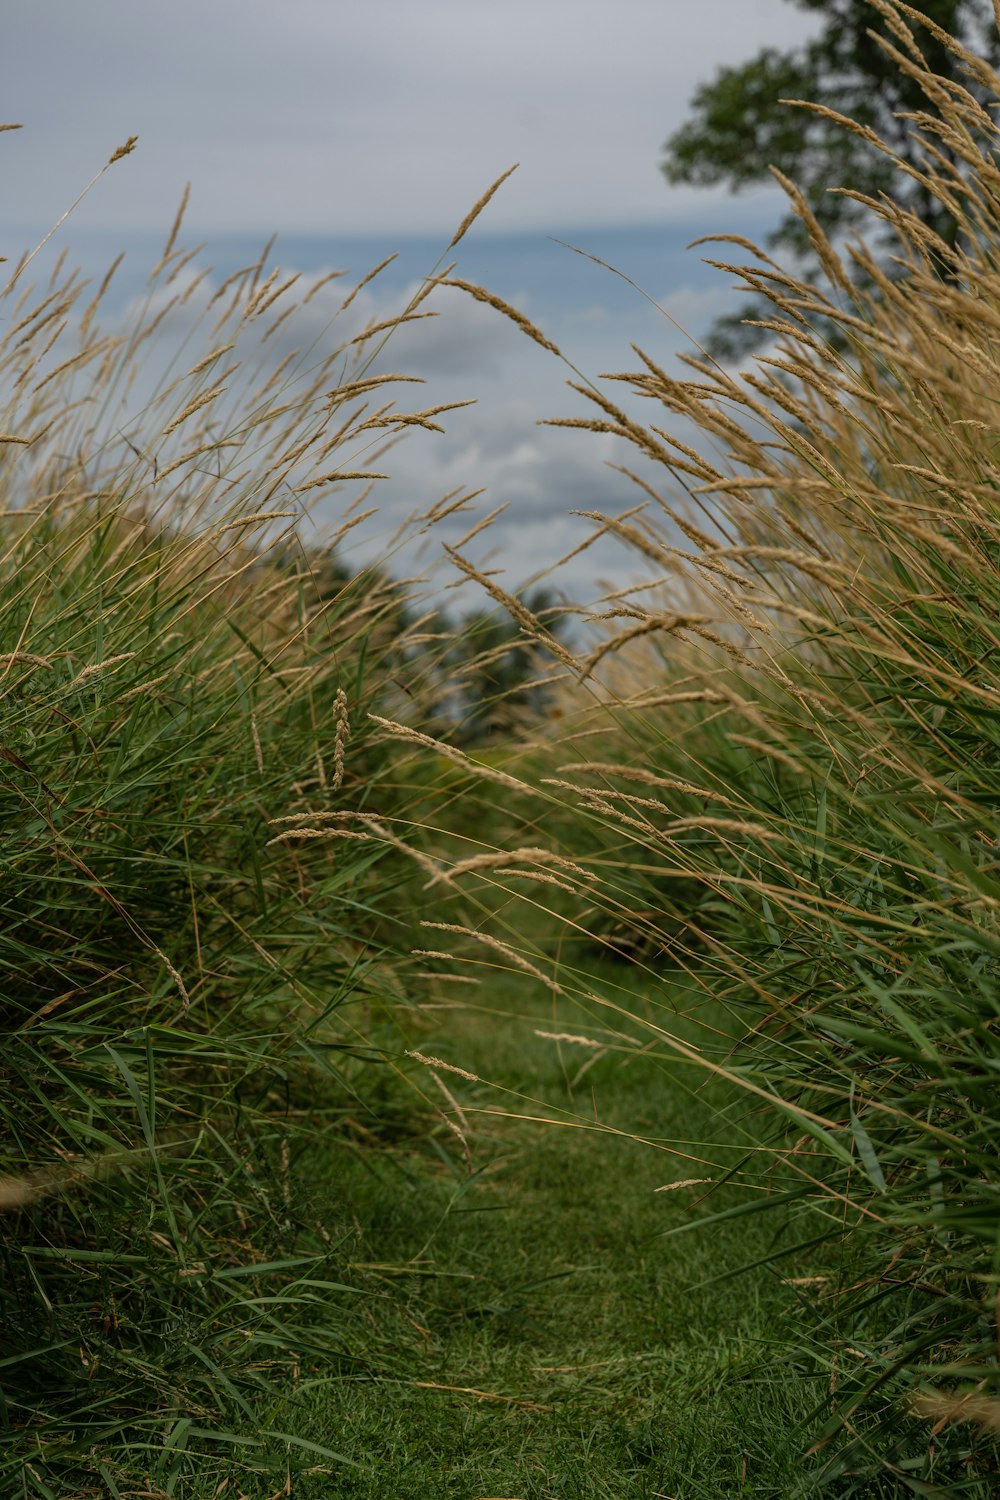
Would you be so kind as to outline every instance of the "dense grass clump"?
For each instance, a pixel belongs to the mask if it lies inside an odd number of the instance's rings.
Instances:
[[[381,572],[345,570],[330,548],[304,547],[296,530],[308,498],[341,483],[370,488],[368,450],[417,418],[383,403],[370,427],[367,394],[392,382],[372,372],[365,335],[284,361],[269,382],[258,375],[252,346],[281,290],[263,262],[234,278],[190,326],[191,273],[171,238],[141,314],[120,333],[102,333],[78,279],[60,271],[40,290],[16,274],[6,290],[0,369],[0,479],[5,508],[0,520],[0,904],[2,1355],[0,1362],[0,1487],[9,1494],[175,1492],[189,1482],[258,1471],[269,1493],[296,1467],[337,1464],[336,1455],[283,1430],[279,1403],[319,1359],[332,1369],[343,1356],[337,1300],[353,1295],[336,1274],[337,1226],[316,1221],[292,1177],[297,1152],[318,1121],[361,1110],[386,1017],[403,999],[396,954],[408,926],[401,891],[409,872],[390,825],[406,804],[394,749],[373,742],[367,711],[398,712],[400,674],[419,713],[429,656],[408,643],[417,618]],[[173,319],[180,317],[188,366],[162,368]]]
[[[662,978],[665,1007],[676,968],[741,1021],[741,1040],[706,1026],[700,1051],[677,1037],[666,1011],[645,1011],[652,1050],[693,1060],[735,1086],[758,1115],[759,1137],[724,1173],[754,1200],[781,1201],[822,1216],[840,1268],[800,1278],[796,1292],[811,1321],[797,1348],[817,1379],[818,1434],[805,1473],[839,1493],[994,1493],[1000,1400],[997,1141],[1000,1137],[1000,738],[1000,511],[996,445],[1000,292],[995,121],[957,84],[927,72],[914,11],[875,0],[892,27],[897,65],[923,84],[928,112],[912,122],[913,156],[897,164],[960,222],[954,245],[888,199],[865,207],[897,247],[889,273],[858,243],[836,247],[824,237],[800,192],[785,184],[829,280],[826,291],[800,281],[741,239],[749,264],[726,267],[772,302],[771,348],[744,374],[692,356],[693,379],[676,380],[640,351],[641,370],[612,377],[666,414],[647,423],[600,389],[594,417],[567,423],[624,438],[674,483],[662,493],[644,479],[645,504],[629,517],[596,517],[661,584],[618,592],[594,613],[599,637],[580,657],[556,745],[518,763],[521,795],[538,790],[521,851],[455,862],[452,878],[492,877],[516,899],[511,864],[563,883],[553,903],[571,943],[594,937]],[[560,984],[551,946],[526,946],[511,920],[508,961]],[[707,441],[698,452],[670,436],[670,417],[692,421]],[[1000,100],[1000,81],[958,47],[959,61]]]

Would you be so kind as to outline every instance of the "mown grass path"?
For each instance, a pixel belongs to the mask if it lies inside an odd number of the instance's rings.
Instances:
[[[720,1091],[704,1092],[696,1069],[666,1065],[639,1051],[625,1058],[538,1036],[536,1032],[586,1031],[578,1008],[500,975],[473,992],[475,1003],[436,1011],[418,1046],[508,1091],[439,1073],[467,1119],[469,1155],[446,1125],[345,1147],[319,1148],[304,1172],[314,1180],[314,1205],[340,1227],[353,1274],[370,1294],[352,1310],[351,1361],[334,1380],[302,1388],[309,1436],[365,1466],[339,1475],[336,1494],[355,1500],[481,1500],[481,1496],[529,1500],[645,1500],[664,1495],[693,1500],[792,1494],[807,1434],[798,1425],[821,1396],[816,1379],[777,1361],[776,1319],[794,1315],[795,1297],[782,1278],[800,1271],[795,1255],[743,1276],[717,1279],[784,1246],[789,1228],[774,1215],[743,1217],[672,1237],[664,1232],[748,1200],[746,1191],[724,1190],[707,1205],[694,1202],[701,1188],[655,1191],[676,1179],[710,1176],[711,1169],[628,1137],[674,1143],[692,1154],[727,1160],[727,1150],[698,1143],[728,1138],[730,1159],[746,1125],[725,1118]],[[453,1111],[426,1068],[414,1080],[431,1106]],[[530,1116],[568,1111],[561,1126],[491,1113],[498,1109]],[[594,969],[594,983],[612,989],[621,976],[610,964]],[[330,1479],[318,1480],[316,1494],[329,1494]]]

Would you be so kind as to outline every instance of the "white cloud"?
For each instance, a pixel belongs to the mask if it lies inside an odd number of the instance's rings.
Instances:
[[[454,576],[440,543],[456,543],[482,515],[502,505],[502,514],[473,544],[472,555],[485,565],[501,569],[508,589],[525,585],[583,542],[594,526],[573,511],[619,513],[643,498],[629,479],[608,465],[625,463],[643,471],[643,460],[620,440],[604,435],[540,425],[541,419],[599,414],[580,394],[566,389],[566,366],[526,338],[501,315],[453,289],[438,288],[423,306],[440,316],[397,329],[372,367],[421,376],[424,386],[399,386],[393,393],[401,410],[473,398],[476,404],[442,416],[443,434],[415,432],[377,464],[392,476],[375,491],[378,514],[350,535],[349,554],[356,562],[384,558],[389,541],[411,518],[454,490],[485,490],[468,512],[452,517],[419,545],[415,538],[392,555],[394,572],[431,571],[441,584]],[[265,339],[266,317],[244,329],[235,352],[245,363],[247,384],[257,387],[289,350],[315,348],[312,360],[400,310],[414,287],[387,293],[373,283],[340,311],[349,283],[333,282]],[[182,275],[178,285],[155,294],[146,316],[155,315],[172,293],[187,292],[144,357],[143,379],[112,418],[113,425],[143,450],[149,425],[144,409],[164,370],[188,368],[208,349],[216,279],[209,277],[192,290]],[[622,586],[636,570],[636,559],[607,537],[557,574],[558,585],[584,598],[593,597],[598,576]],[[590,376],[614,361],[608,351],[617,344],[620,364],[636,365],[621,328],[594,321],[590,307],[578,355]],[[319,533],[337,526],[355,488],[347,486],[319,497],[310,511]],[[677,290],[667,299],[680,315],[704,313],[701,292]],[[138,298],[120,311],[121,324],[131,327],[145,300]],[[239,410],[241,379],[234,380],[228,410]],[[367,463],[366,453],[344,454],[349,468]],[[628,392],[616,386],[613,399],[628,406]],[[575,325],[572,308],[564,314],[568,327]],[[635,403],[636,410],[649,417],[648,404]],[[657,485],[670,476],[649,474]]]

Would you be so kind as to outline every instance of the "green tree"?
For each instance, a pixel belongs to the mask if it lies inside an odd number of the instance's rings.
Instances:
[[[450,696],[447,707],[453,722],[450,737],[462,745],[479,744],[512,732],[543,717],[549,705],[552,657],[541,642],[527,634],[505,611],[499,610],[469,612],[453,630],[453,643],[444,660],[450,674]],[[554,637],[563,633],[570,617],[549,591],[540,588],[522,601]]]
[[[916,181],[900,173],[886,156],[833,120],[780,102],[808,99],[875,130],[904,163],[921,167],[919,137],[907,115],[930,108],[922,87],[879,44],[880,37],[902,50],[879,0],[787,0],[798,9],[824,18],[819,31],[799,49],[784,52],[768,47],[742,66],[723,68],[694,94],[692,117],[665,143],[662,169],[669,183],[703,186],[728,184],[733,191],[768,180],[773,165],[800,186],[824,231],[835,236],[844,234],[864,213],[856,202],[829,189],[844,186],[877,199],[883,193],[916,214],[950,245],[957,238],[955,221]],[[920,0],[898,9],[915,36],[931,73],[958,81],[982,102],[987,91],[963,69],[958,58],[918,19],[923,16],[996,68],[1000,63],[1000,43],[992,0]],[[760,341],[762,331],[744,326],[743,319],[760,315],[761,304],[751,303],[714,326],[711,348],[720,358],[738,353]],[[789,213],[769,237],[769,245],[808,258],[808,235],[799,217]]]

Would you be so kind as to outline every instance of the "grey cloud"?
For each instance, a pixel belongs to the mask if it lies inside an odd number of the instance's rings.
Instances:
[[[457,289],[438,288],[422,307],[436,316],[398,328],[392,338],[392,357],[423,376],[488,379],[499,374],[505,361],[521,351],[525,336],[501,316]],[[404,305],[411,287],[400,301]]]
[[[537,425],[542,418],[593,416],[595,408],[566,386],[567,367],[527,339],[499,313],[452,289],[439,288],[426,303],[441,315],[398,330],[380,357],[381,366],[424,376],[424,387],[399,386],[396,401],[401,408],[474,398],[476,405],[443,416],[444,434],[413,433],[378,464],[393,477],[376,489],[377,515],[352,535],[348,555],[355,560],[382,559],[397,573],[431,572],[438,588],[454,576],[442,553],[442,541],[456,542],[476,520],[498,505],[507,509],[473,546],[473,556],[503,570],[506,587],[520,587],[584,541],[594,526],[571,511],[623,512],[643,499],[632,483],[609,464],[625,464],[644,472],[657,487],[670,481],[665,472],[644,468],[641,457],[619,440],[594,433]],[[247,383],[258,386],[290,349],[316,347],[316,355],[342,344],[371,324],[398,312],[417,283],[394,289],[375,282],[363,289],[345,312],[340,311],[350,280],[331,282],[265,341],[268,316],[244,329],[237,352],[248,363]],[[595,379],[607,368],[633,368],[637,362],[628,342],[634,338],[665,364],[684,339],[638,296],[633,311],[607,318],[598,302],[553,313],[557,333],[585,375]],[[145,360],[144,386],[130,393],[128,407],[114,413],[114,425],[138,444],[145,429],[142,409],[164,370],[190,368],[210,346],[209,308],[219,277],[210,277],[193,289],[194,269],[153,297],[152,314],[176,291],[191,293],[167,321]],[[606,537],[557,573],[553,581],[578,597],[593,598],[596,577],[622,588],[643,565],[618,543]],[[426,510],[448,492],[484,488],[473,509],[388,554],[392,539],[414,513]],[[678,322],[697,330],[716,310],[716,294],[698,286],[674,287],[661,301]],[[313,513],[317,536],[338,524],[355,491],[347,486],[319,497]],[[647,420],[656,413],[620,386],[606,387],[616,400]],[[697,436],[667,416],[664,424],[684,441],[697,443]],[[137,300],[120,309],[121,326],[131,326],[142,302]],[[230,410],[239,410],[240,382],[236,382]],[[537,312],[530,298],[520,298],[529,312]]]
[[[538,427],[538,418],[554,412],[561,395],[562,366],[531,343],[498,314],[447,288],[432,295],[442,303],[439,317],[401,329],[380,359],[381,365],[425,377],[423,388],[399,387],[395,395],[401,409],[473,396],[476,405],[444,415],[444,434],[415,433],[392,450],[383,465],[394,476],[378,488],[379,515],[351,539],[358,556],[375,557],[408,518],[454,490],[484,488],[477,515],[502,503],[508,507],[488,538],[513,574],[523,575],[525,554],[540,566],[583,537],[582,525],[565,516],[570,507],[615,503],[623,483],[600,470],[603,439]],[[244,328],[233,356],[244,360],[244,371],[232,380],[226,411],[239,411],[242,391],[259,386],[289,349],[339,344],[396,311],[407,294],[381,301],[374,290],[363,289],[345,313],[340,312],[345,286],[334,282],[282,324],[279,336],[263,342],[256,323]],[[177,374],[197,360],[209,343],[216,280],[208,278],[194,286],[194,269],[152,296],[146,315],[153,318],[178,291],[184,298],[164,322],[145,359],[142,380],[111,420],[113,428],[144,448],[147,405],[168,371]],[[320,499],[313,512],[318,526],[335,526],[352,495],[345,490]],[[440,539],[454,541],[470,527],[470,517],[464,515],[440,530]],[[137,299],[121,310],[121,327],[132,326],[142,304]]]
[[[494,227],[656,220],[705,211],[705,195],[666,190],[656,167],[661,140],[683,119],[693,88],[721,62],[740,60],[766,41],[788,43],[808,30],[809,20],[779,0],[620,0],[612,14],[604,0],[509,0],[502,7],[459,0],[378,0],[365,6],[286,0],[278,7],[261,0],[178,0],[158,6],[115,0],[68,6],[64,0],[8,0],[4,15],[5,107],[29,126],[23,137],[3,140],[7,222],[38,227],[52,222],[125,134],[139,133],[140,151],[109,174],[78,212],[79,223],[158,228],[168,220],[183,181],[194,181],[193,218],[204,229],[448,230],[498,171],[520,158],[523,168],[489,212]]]

